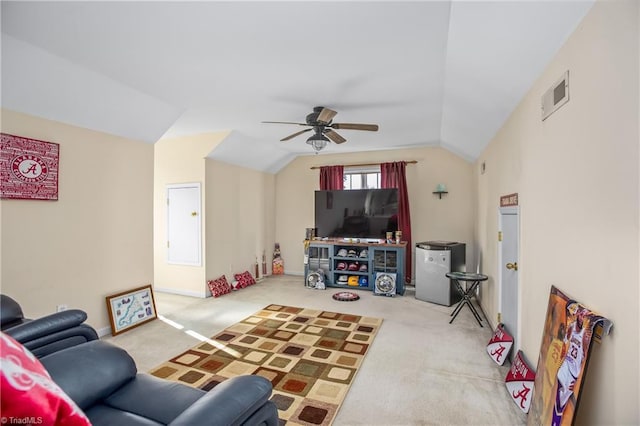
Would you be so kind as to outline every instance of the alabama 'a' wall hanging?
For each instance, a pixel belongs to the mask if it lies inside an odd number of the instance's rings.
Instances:
[[[58,200],[58,194],[59,144],[2,133],[0,133],[0,198],[9,199]]]

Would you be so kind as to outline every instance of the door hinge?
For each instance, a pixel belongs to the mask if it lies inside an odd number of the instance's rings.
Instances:
[[[499,311],[497,314],[497,322],[500,323],[501,323],[501,314]]]
[[[170,246],[170,244],[168,240],[167,242],[167,248],[171,247]]]
[[[500,241],[500,243],[503,239],[502,231],[499,231],[498,234],[498,241]]]
[[[170,199],[168,197],[167,199],[166,202],[167,200],[167,205],[171,204],[170,203]]]

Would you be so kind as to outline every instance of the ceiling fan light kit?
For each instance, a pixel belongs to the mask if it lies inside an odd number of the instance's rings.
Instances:
[[[285,137],[280,141],[287,141],[309,131],[314,130],[314,135],[307,139],[306,143],[312,146],[316,154],[320,151],[325,148],[328,142],[332,142],[339,144],[346,142],[346,139],[332,129],[377,131],[379,127],[375,124],[347,123],[331,123],[337,112],[325,107],[319,106],[315,106],[312,113],[306,116],[306,123],[271,121],[263,121],[263,123],[282,124],[290,124],[304,126],[308,126],[309,128],[294,133]]]
[[[316,154],[323,149],[324,149],[329,141],[329,139],[323,135],[318,133],[317,133],[307,139],[306,143],[312,146],[312,147],[316,153]]]

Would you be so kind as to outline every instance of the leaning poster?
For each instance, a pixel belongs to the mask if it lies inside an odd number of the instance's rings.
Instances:
[[[579,302],[568,297],[553,285],[551,290],[537,367],[532,404],[528,417],[527,425],[572,425],[575,419],[581,392],[586,374],[592,342],[603,335],[608,333],[612,325],[609,320],[591,310]]]

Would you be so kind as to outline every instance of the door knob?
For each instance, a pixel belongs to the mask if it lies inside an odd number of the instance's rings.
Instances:
[[[518,270],[518,266],[517,262],[513,262],[515,263],[508,263],[506,264],[506,268],[509,270],[513,270],[517,271]]]
[[[195,216],[193,217],[197,216],[197,212],[196,211],[192,211],[194,212],[191,212],[191,216]]]

